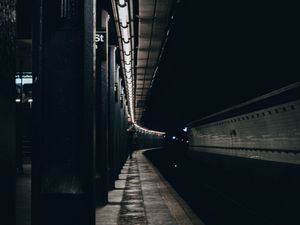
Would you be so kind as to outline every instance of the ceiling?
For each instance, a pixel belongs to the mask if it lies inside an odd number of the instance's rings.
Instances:
[[[137,20],[138,18],[138,33],[137,60],[135,68],[136,74],[135,99],[135,120],[139,125],[141,122],[141,118],[145,110],[145,102],[155,76],[163,46],[168,34],[169,25],[171,17],[171,13],[174,1],[175,0],[139,0],[138,13]]]

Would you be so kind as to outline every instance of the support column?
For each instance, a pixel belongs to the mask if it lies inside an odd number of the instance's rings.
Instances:
[[[121,88],[120,81],[120,66],[118,65],[116,66],[115,81],[115,112],[114,116],[115,120],[114,141],[115,143],[115,161],[116,171],[115,176],[117,177],[119,173],[121,168],[120,151],[120,118],[119,114],[120,110],[120,86]]]
[[[125,142],[126,136],[125,120],[125,89],[126,88],[122,87],[121,97],[120,112],[120,124],[121,124],[120,128],[120,133],[121,138],[120,140],[121,154],[122,166],[125,162],[127,157],[126,151],[127,147]]]
[[[34,11],[33,57],[34,85],[34,142],[32,176],[33,183],[32,187],[33,195],[33,221],[33,225],[80,225],[84,224],[95,225],[95,212],[94,185],[95,169],[94,156],[95,148],[94,129],[95,119],[94,115],[95,109],[95,73],[94,69],[95,61],[95,23],[94,19],[95,9],[95,1],[73,0],[64,1],[56,0],[50,1],[36,0]]]
[[[115,141],[114,139],[115,125],[116,127],[114,113],[115,115],[115,84],[116,62],[116,45],[115,47],[114,45],[109,47],[109,75],[108,79],[109,93],[109,108],[108,119],[109,123],[108,130],[108,148],[109,168],[108,172],[109,182],[109,189],[113,189],[114,187],[114,182],[116,179],[116,175],[115,177],[116,172],[115,161]]]
[[[97,140],[96,153],[96,198],[97,204],[107,203],[108,199],[108,109],[109,105],[108,92],[108,27],[109,16],[107,12],[101,9],[101,5],[100,2],[97,6],[97,38],[99,38],[97,43],[96,70],[96,80],[97,85],[96,90],[97,100],[97,121],[96,136]]]
[[[15,148],[15,83],[15,47],[16,29],[15,31],[16,23],[15,12],[16,8],[15,1],[11,0],[3,0],[1,3],[1,8],[6,10],[0,10],[0,22],[1,26],[0,37],[0,74],[1,78],[0,85],[0,108],[1,106],[0,115],[0,177],[1,181],[0,190],[0,212],[1,224],[6,225],[15,224]]]

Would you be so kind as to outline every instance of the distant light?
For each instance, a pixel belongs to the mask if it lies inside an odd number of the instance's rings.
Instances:
[[[171,138],[174,140],[177,138],[174,136]]]
[[[186,127],[182,129],[184,130],[182,131],[187,132],[187,127]]]
[[[31,103],[33,102],[33,99],[28,99],[28,102]]]
[[[178,167],[177,164],[174,164],[174,167],[177,168]]]
[[[19,99],[15,99],[15,102],[21,102],[21,100]]]

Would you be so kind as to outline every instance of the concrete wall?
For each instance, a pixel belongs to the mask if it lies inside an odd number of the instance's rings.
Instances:
[[[280,98],[272,94],[272,102],[273,106],[267,107],[260,107],[260,109],[252,111],[249,109],[248,111],[242,110],[245,105],[228,111],[243,111],[244,113],[238,113],[234,116],[228,117],[218,120],[211,120],[207,123],[191,123],[189,126],[189,145],[191,149],[198,151],[238,156],[296,163],[300,162],[299,154],[300,148],[300,100],[289,101],[279,104],[273,99]],[[252,103],[253,107],[261,101],[261,98],[256,102]],[[269,96],[263,100],[268,103]],[[220,119],[222,113],[218,115]]]
[[[288,103],[256,111],[246,114],[207,124],[197,127],[191,129],[190,144],[194,146],[210,146],[236,148],[252,148],[267,149],[290,150],[300,150],[300,100]]]

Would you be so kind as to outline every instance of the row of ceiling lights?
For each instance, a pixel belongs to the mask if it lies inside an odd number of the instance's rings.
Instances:
[[[165,135],[165,134],[164,132],[160,132],[147,129],[136,124],[135,125],[136,130],[141,131],[139,132],[150,134],[154,134],[160,136]]]
[[[134,61],[133,52],[134,54],[133,45],[133,39],[131,23],[130,18],[129,6],[129,2],[124,0],[117,0],[116,5],[118,20],[119,29],[120,41],[122,64],[123,72],[125,81],[128,100],[129,106],[128,104],[130,116],[132,122],[135,123],[134,114],[134,98],[133,94],[134,86]]]
[[[130,19],[130,9],[129,0],[125,1],[126,0],[116,0],[115,2],[117,14],[117,18],[119,29],[120,43],[122,63],[123,73],[125,74],[124,79],[125,79],[127,95],[129,104],[128,105],[130,117],[132,122],[137,130],[144,133],[159,135],[163,135],[166,133],[151,130],[144,128],[140,126],[135,122],[134,113],[134,98],[133,94],[134,90],[134,52],[133,39],[134,41],[132,22]]]

